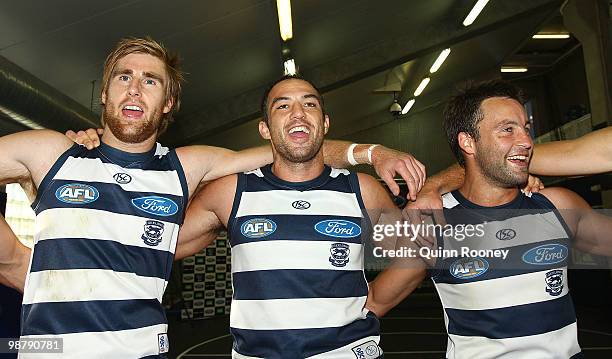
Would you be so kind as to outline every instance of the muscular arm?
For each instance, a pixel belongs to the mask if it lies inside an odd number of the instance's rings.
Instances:
[[[597,255],[612,256],[612,222],[612,217],[604,215],[593,210],[585,200],[574,192],[564,188],[558,187],[553,187],[542,190],[542,194],[546,196],[559,210],[566,223],[572,232],[575,241],[574,244],[579,250]]]
[[[197,253],[215,240],[220,229],[227,226],[228,221],[232,206],[236,187],[237,175],[231,175],[219,179],[205,186],[195,194],[187,210],[184,223],[180,230],[177,247],[174,260],[178,260]]]
[[[394,180],[394,176],[399,175],[404,179],[408,188],[408,195],[411,200],[415,200],[418,193],[424,185],[426,177],[426,171],[425,166],[410,154],[394,150],[381,145],[378,145],[371,149],[371,163],[368,158],[368,149],[373,145],[369,144],[359,144],[352,149],[353,156],[356,162],[360,164],[371,164],[378,175],[387,185],[394,195],[398,195],[401,190]],[[344,168],[350,166],[348,159],[348,151],[351,144],[345,141],[326,140],[323,147],[325,162],[333,167]]]
[[[176,150],[186,174],[190,194],[191,196],[199,185],[233,173],[238,173],[255,169],[272,162],[273,158],[270,146],[264,146],[243,150],[238,152],[227,149],[209,146],[186,146]],[[359,144],[353,150],[354,159],[359,164],[371,164],[379,176],[383,179],[395,195],[399,195],[399,187],[394,179],[395,174],[401,176],[408,186],[410,199],[416,199],[416,195],[423,185],[426,177],[425,167],[411,155],[378,145],[371,152],[371,163],[368,158],[369,144]],[[323,145],[324,162],[332,167],[343,168],[350,166],[347,154],[351,143],[346,141],[326,140]],[[100,130],[89,129],[77,133],[70,131],[65,133],[70,139],[91,149],[100,145]]]
[[[23,292],[27,270],[29,265],[30,255],[30,249],[20,243],[6,222],[3,216],[0,216],[0,284],[8,286]]]
[[[366,307],[377,315],[382,316],[406,297],[419,285],[425,276],[425,264],[419,258],[401,258],[394,261],[370,283]],[[394,225],[401,220],[401,213],[394,205],[386,192],[372,177],[360,175],[360,184],[365,205],[369,210],[372,223],[376,225]],[[398,238],[392,236],[375,245],[387,249],[393,249],[414,245],[406,237]]]
[[[0,184],[13,183],[19,183],[22,187],[30,199],[33,200],[36,194],[36,190],[43,178],[60,155],[68,149],[73,143],[62,134],[48,130],[35,130],[33,131],[25,131],[5,136],[0,139],[0,180]]]
[[[608,172],[612,171],[612,126],[589,133],[574,140],[555,141],[536,145],[530,165],[530,172],[538,175],[553,176],[565,176],[584,175]]]
[[[595,131],[573,140],[556,141],[535,145],[529,169],[531,174],[547,176],[569,176],[584,175],[608,172],[612,171],[612,126]],[[438,197],[443,194],[459,188],[464,182],[464,169],[456,163],[445,170],[427,179],[420,196],[427,197],[427,201],[431,202],[433,198]]]

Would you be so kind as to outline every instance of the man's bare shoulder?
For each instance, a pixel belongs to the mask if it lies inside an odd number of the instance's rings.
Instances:
[[[230,207],[235,194],[237,185],[238,175],[236,174],[232,174],[201,185],[199,190],[196,195],[196,197],[199,201],[203,201],[225,205],[225,203],[230,202]]]
[[[56,131],[47,129],[40,130],[33,130],[23,131],[4,136],[2,137],[2,141],[9,141],[15,143],[19,142],[21,144],[25,146],[33,147],[37,145],[51,146],[54,148],[63,148],[64,150],[70,147],[75,143],[68,138],[68,137]],[[34,149],[40,149],[39,147]]]
[[[539,193],[543,195],[553,203],[557,209],[574,209],[591,208],[586,201],[576,193],[568,189],[561,187],[549,187],[542,189]]]
[[[197,187],[207,174],[214,166],[215,162],[219,160],[219,153],[228,150],[216,147],[203,145],[192,145],[176,148],[176,153],[186,175],[190,192]]]
[[[234,174],[225,176],[200,186],[200,190],[196,193],[192,202],[192,206],[206,212],[212,212],[216,214],[220,221],[226,225],[228,221],[233,205],[238,179],[238,175]]]
[[[27,180],[26,176],[32,179],[36,187],[42,178],[61,155],[74,144],[69,138],[55,131],[49,130],[32,130],[30,131],[24,131],[4,136],[0,138],[0,152],[4,155],[0,159],[0,178],[5,179],[14,177],[23,180]]]
[[[189,165],[199,168],[203,170],[207,168],[211,167],[212,163],[219,154],[230,151],[224,148],[204,145],[191,145],[176,148],[177,155],[181,161]]]
[[[359,182],[361,194],[364,201],[365,207],[372,208],[381,207],[385,204],[390,200],[389,194],[377,179],[372,176],[368,174],[362,173],[357,173],[357,175]]]
[[[210,154],[215,151],[216,147],[204,145],[191,145],[187,146],[184,146],[176,148],[177,155],[187,158],[185,159],[190,159],[194,157]]]

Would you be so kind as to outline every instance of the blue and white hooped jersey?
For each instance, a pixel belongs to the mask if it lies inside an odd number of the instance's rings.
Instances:
[[[510,203],[495,207],[481,207],[465,199],[458,190],[443,195],[444,215],[449,225],[467,224],[482,225],[484,236],[472,237],[459,241],[451,237],[439,238],[438,245],[446,253],[431,275],[444,308],[444,315],[448,338],[446,358],[450,359],[495,358],[517,359],[530,358],[580,358],[582,354],[577,339],[576,315],[569,292],[567,277],[571,233],[558,211],[546,197],[538,193],[528,196],[521,193]],[[467,247],[471,250],[508,250],[506,259],[493,256],[455,256],[448,253],[461,253],[462,247]]]
[[[265,359],[306,358],[354,358],[371,359],[380,357],[378,319],[364,308],[369,289],[364,274],[364,242],[369,236],[371,225],[362,201],[357,176],[346,171],[326,167],[320,176],[310,181],[297,183],[288,182],[275,177],[269,165],[251,172],[238,175],[237,189],[228,227],[232,249],[232,262],[233,298],[230,317],[230,329],[234,339],[232,358]]]
[[[63,342],[63,354],[20,354],[20,358],[60,358],[64,359],[101,358],[163,358],[168,350],[167,322],[161,300],[170,276],[179,227],[183,220],[188,194],[185,176],[175,152],[158,145],[149,152],[139,154],[127,153],[103,144],[93,151],[76,145],[63,153],[40,184],[37,198],[32,206],[36,214],[36,231],[31,263],[26,281],[22,317],[22,338],[61,338]]]

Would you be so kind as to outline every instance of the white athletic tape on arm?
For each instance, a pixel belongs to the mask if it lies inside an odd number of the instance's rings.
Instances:
[[[354,149],[357,145],[357,143],[354,143],[350,145],[347,151],[347,154],[348,162],[353,166],[357,165],[359,163],[355,160],[354,156],[354,152],[353,154]]]

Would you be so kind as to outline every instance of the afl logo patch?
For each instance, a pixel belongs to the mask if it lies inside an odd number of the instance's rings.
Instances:
[[[559,263],[564,261],[568,256],[568,249],[565,245],[557,244],[553,243],[553,244],[542,245],[531,249],[527,251],[523,254],[522,259],[525,263],[536,265],[547,265]]]
[[[297,200],[292,203],[292,207],[299,210],[305,210],[311,207],[311,205],[309,202],[302,200]]]
[[[94,187],[89,185],[78,183],[70,183],[72,184],[67,184],[60,187],[56,190],[55,195],[57,199],[65,203],[74,204],[83,204],[90,203],[96,201],[99,197],[99,191]]]
[[[314,229],[319,233],[324,235],[333,237],[338,238],[351,238],[359,236],[361,234],[361,230],[360,226],[350,221],[344,220],[324,220],[326,221],[321,221],[315,224]]]
[[[277,225],[272,221],[268,219],[262,218],[256,218],[244,222],[241,226],[241,233],[245,236],[251,238],[260,238],[265,237],[270,235],[276,231]]]
[[[496,237],[497,239],[502,240],[510,240],[516,237],[516,232],[512,229],[502,229],[498,231],[497,230]]]
[[[461,279],[470,279],[475,278],[483,274],[487,271],[489,267],[489,263],[485,259],[481,258],[461,258],[452,263],[450,267],[450,274],[456,278]]]
[[[117,174],[113,175],[113,178],[117,183],[122,184],[127,184],[131,182],[132,181],[132,177],[129,174],[125,173],[115,173]]]
[[[348,244],[344,243],[332,243],[330,250],[331,256],[328,258],[331,264],[336,267],[344,267],[349,261],[350,249]]]
[[[178,211],[178,206],[175,202],[170,199],[162,197],[154,196],[149,196],[145,197],[136,198],[131,200],[132,205],[138,209],[147,213],[160,216],[170,216],[176,214]]]

